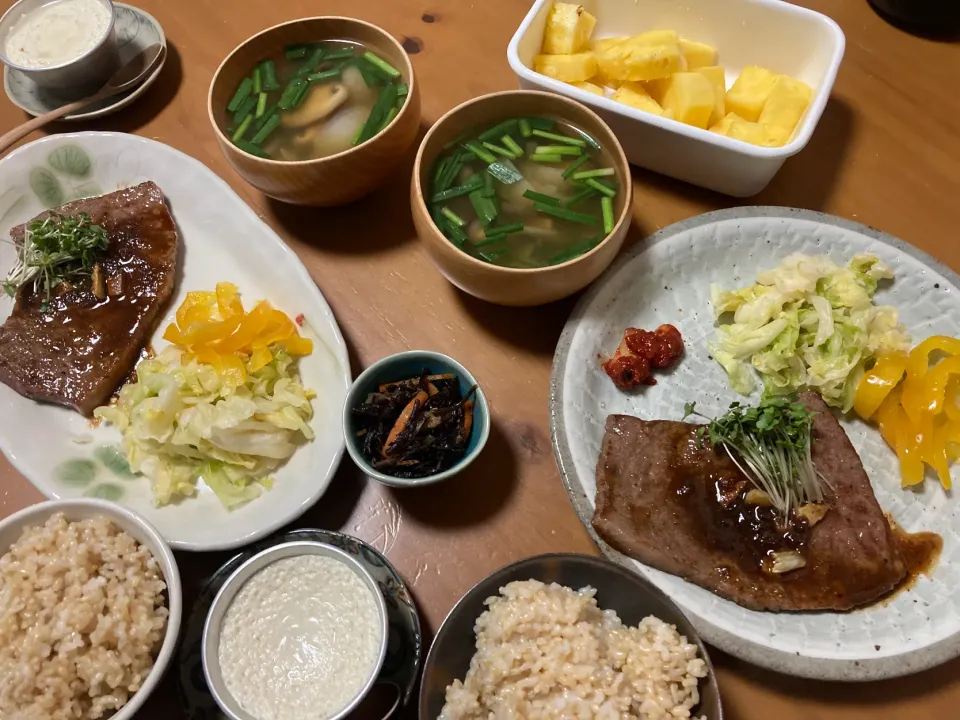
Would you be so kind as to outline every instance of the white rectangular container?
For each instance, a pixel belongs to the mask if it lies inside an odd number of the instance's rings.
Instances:
[[[666,175],[733,196],[746,197],[760,192],[770,181],[786,159],[806,147],[827,102],[844,52],[845,36],[837,24],[825,15],[778,0],[579,0],[598,21],[592,39],[634,35],[654,29],[673,29],[688,39],[707,43],[719,49],[719,62],[726,70],[728,88],[746,65],[758,65],[800,79],[814,89],[813,99],[788,144],[773,149],[757,146],[638,110],[537,73],[532,69],[534,56],[540,52],[547,15],[555,0],[536,0],[508,46],[508,60],[523,89],[545,90],[568,96],[592,108],[608,123],[620,141],[630,162]]]

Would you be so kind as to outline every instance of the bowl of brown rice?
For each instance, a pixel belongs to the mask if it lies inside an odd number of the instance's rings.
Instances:
[[[159,682],[175,648],[181,620],[182,600],[179,572],[171,549],[152,525],[130,510],[102,499],[45,501],[0,520],[0,717],[21,720],[131,720]]]
[[[473,587],[452,609],[438,631],[427,658],[421,684],[419,715],[421,720],[477,720],[490,717],[569,718],[668,720],[687,718],[722,720],[723,714],[717,684],[707,650],[689,621],[672,601],[644,578],[602,558],[571,554],[548,554],[525,559],[496,571]]]

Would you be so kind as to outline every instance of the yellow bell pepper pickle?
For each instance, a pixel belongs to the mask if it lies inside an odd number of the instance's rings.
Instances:
[[[273,360],[272,347],[280,348],[293,355],[309,355],[313,349],[312,341],[299,335],[297,324],[283,312],[274,308],[265,300],[259,301],[249,313],[244,310],[237,287],[232,283],[220,282],[214,291],[195,291],[188,294],[176,312],[176,322],[169,325],[163,334],[163,338],[185,350],[185,359],[195,358],[199,361],[213,366],[228,385],[239,386],[246,381],[248,372],[257,372]]]
[[[949,466],[952,449],[960,440],[960,423],[948,420],[942,422],[935,428],[925,460],[937,473],[940,482],[944,489],[949,490],[952,485]]]
[[[908,356],[904,353],[891,353],[879,357],[873,367],[862,378],[857,388],[854,401],[854,409],[861,418],[868,419],[874,414],[888,395],[900,382],[906,370]]]
[[[938,351],[951,355],[960,355],[960,340],[946,336],[931,336],[913,348],[909,354],[903,390],[903,407],[908,414],[915,423],[920,424],[919,412],[922,405],[922,399],[924,384],[924,377],[929,370],[930,356],[933,352]]]
[[[944,408],[947,387],[951,379],[955,377],[960,377],[960,356],[954,356],[940,361],[927,372],[924,378],[924,385],[919,406],[920,412],[925,412],[935,415],[943,412]]]
[[[901,423],[900,418],[902,410],[900,404],[901,389],[898,387],[888,394],[879,407],[876,416],[881,435],[890,448],[896,451]]]
[[[933,336],[918,344],[908,355],[890,354],[881,356],[860,382],[855,395],[854,408],[863,419],[875,419],[885,441],[896,453],[900,462],[902,487],[907,487],[922,483],[927,464],[935,471],[944,489],[951,489],[950,463],[960,458],[960,340],[944,336]]]
[[[953,377],[948,383],[944,404],[944,409],[945,413],[950,420],[956,421],[960,421],[960,391],[960,378]]]

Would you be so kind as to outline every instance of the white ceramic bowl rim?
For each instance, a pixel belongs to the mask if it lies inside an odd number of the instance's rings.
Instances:
[[[132,510],[109,501],[100,499],[85,498],[77,499],[45,501],[25,508],[0,521],[0,531],[18,525],[33,525],[31,519],[42,525],[51,515],[62,512],[69,517],[71,510],[78,509],[95,511],[111,522],[119,516],[137,527],[160,551],[159,555],[148,549],[160,564],[166,586],[168,615],[166,629],[160,650],[149,673],[138,691],[112,716],[110,720],[131,720],[161,680],[177,645],[182,615],[182,589],[178,566],[170,547],[153,525]],[[0,548],[0,556],[6,552],[8,548]],[[144,545],[140,538],[135,538],[139,544]]]
[[[628,195],[612,231],[599,243],[588,251],[562,263],[534,268],[514,268],[494,265],[475,258],[451,243],[451,247],[467,259],[474,266],[517,275],[536,273],[551,272],[581,261],[599,251],[619,230],[624,222],[629,223],[632,217],[633,205],[632,199],[633,192],[630,165],[618,140],[615,153],[608,148],[603,148],[614,157],[615,164],[626,169],[625,188]],[[508,94],[542,96],[555,99],[559,96],[564,100],[580,105],[582,109],[615,138],[616,134],[612,130],[594,111],[576,99],[568,97],[563,93],[551,93],[535,90],[510,90],[484,94],[462,103],[451,109],[438,119],[428,131],[419,147],[414,165],[414,177],[418,191],[417,200],[427,215],[429,214],[424,197],[424,192],[417,169],[421,167],[423,160],[423,151],[435,131],[447,120],[455,114],[470,106],[487,101],[490,97]],[[442,236],[443,234],[435,225],[431,215],[430,220],[432,228]],[[443,235],[445,241],[450,241]]]
[[[218,652],[207,653],[211,642],[211,619],[218,614],[221,621],[240,589],[253,577],[267,567],[283,559],[315,554],[334,558],[346,565],[364,580],[374,597],[381,633],[380,647],[377,659],[365,683],[353,698],[329,720],[339,720],[348,716],[370,691],[376,683],[384,662],[389,642],[389,625],[386,603],[377,582],[365,567],[343,550],[332,545],[314,540],[293,540],[269,547],[253,555],[233,571],[220,588],[210,606],[203,630],[201,657],[205,677],[209,691],[222,711],[235,720],[247,720],[254,716],[244,709],[235,698],[231,698],[245,715],[238,715],[226,706],[211,676],[211,669],[207,661],[208,656],[218,657]],[[276,559],[264,562],[264,557],[279,555]],[[321,549],[324,553],[313,553],[310,549]],[[218,661],[216,671],[222,677]],[[292,552],[298,549],[303,552]],[[256,566],[251,572],[251,566]]]
[[[17,0],[0,18],[0,60],[9,67],[28,74],[35,74],[62,69],[75,64],[79,63],[101,47],[114,31],[116,15],[114,4],[111,0],[96,0],[102,4],[107,6],[110,16],[109,22],[104,32],[90,48],[79,56],[55,66],[34,67],[24,66],[18,64],[9,59],[5,52],[6,38],[9,31],[7,27],[11,14],[22,4],[31,2],[31,0]],[[38,4],[37,8],[43,6]]]
[[[267,28],[249,37],[236,46],[221,63],[213,74],[208,91],[208,110],[211,122],[216,132],[224,141],[233,145],[242,152],[263,162],[282,167],[298,166],[341,158],[367,145],[384,134],[388,129],[392,127],[408,112],[410,104],[409,99],[414,95],[416,79],[412,63],[406,51],[393,35],[382,28],[369,22],[357,18],[342,16],[314,16],[287,21]],[[258,37],[269,34],[282,27],[316,20],[331,21],[346,21],[360,24],[378,32],[401,52],[406,67],[408,91],[404,102],[400,110],[390,123],[363,143],[332,155],[307,160],[287,161],[275,160],[251,155],[234,144],[231,139],[225,135],[214,118],[213,101],[213,89],[222,70],[239,50]],[[350,37],[343,40],[351,41]]]
[[[488,403],[482,387],[470,371],[461,363],[451,357],[439,352],[423,350],[409,350],[387,356],[375,362],[363,371],[354,382],[344,401],[342,420],[345,445],[351,458],[361,471],[385,485],[401,488],[425,486],[448,479],[471,464],[479,455],[488,441],[490,429],[490,412]],[[373,468],[367,459],[355,450],[348,435],[350,423],[351,404],[350,397],[354,388],[362,386],[366,382],[387,363],[408,358],[424,358],[428,363],[431,359],[452,365],[462,378],[477,386],[476,395],[484,402],[487,417],[474,449],[453,466],[442,472],[420,478],[411,479],[399,478],[382,473]]]

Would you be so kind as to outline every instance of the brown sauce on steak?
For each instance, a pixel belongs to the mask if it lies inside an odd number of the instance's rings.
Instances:
[[[900,547],[907,570],[904,580],[890,592],[877,600],[873,605],[884,605],[891,601],[901,593],[910,589],[915,585],[921,576],[929,576],[937,565],[942,551],[943,543],[942,538],[935,533],[929,532],[909,533],[891,521],[893,534]]]
[[[98,299],[87,282],[61,289],[46,305],[46,293],[34,291],[31,285],[20,287],[12,313],[0,329],[0,380],[28,398],[70,406],[86,415],[108,400],[133,369],[158,322],[174,287],[179,236],[159,187],[149,182],[100,197],[74,201],[55,210],[62,215],[90,214],[91,221],[107,230],[108,248],[96,261],[104,273],[107,292]],[[16,241],[23,237],[24,225],[10,231]]]
[[[907,569],[907,578],[899,589],[904,589],[913,585],[921,575],[929,575],[938,562],[943,546],[942,538],[935,533],[927,532],[908,533],[898,526],[894,526],[894,534],[900,546]]]
[[[884,596],[904,581],[913,562],[915,544],[934,542],[930,539],[905,542],[894,533],[878,504],[860,460],[841,426],[817,397],[803,397],[815,413],[813,461],[826,480],[828,513],[814,526],[797,525],[785,530],[779,527],[771,511],[750,506],[741,499],[749,481],[727,456],[695,442],[696,425],[669,421],[647,421],[623,415],[609,416],[597,471],[597,495],[593,526],[601,537],[614,548],[650,566],[677,575],[751,609],[778,611],[848,610]],[[807,565],[779,575],[763,571],[762,559],[773,550],[800,549]]]
[[[761,569],[764,561],[771,553],[795,550],[802,554],[808,539],[810,529],[803,520],[795,520],[786,526],[772,507],[750,504],[745,499],[745,493],[754,486],[739,473],[716,472],[713,468],[692,463],[682,463],[682,471],[675,473],[671,479],[671,488],[676,501],[683,507],[682,511],[695,519],[693,526],[698,535],[698,542],[704,545],[717,547],[737,557],[741,567],[746,568],[752,566]]]

